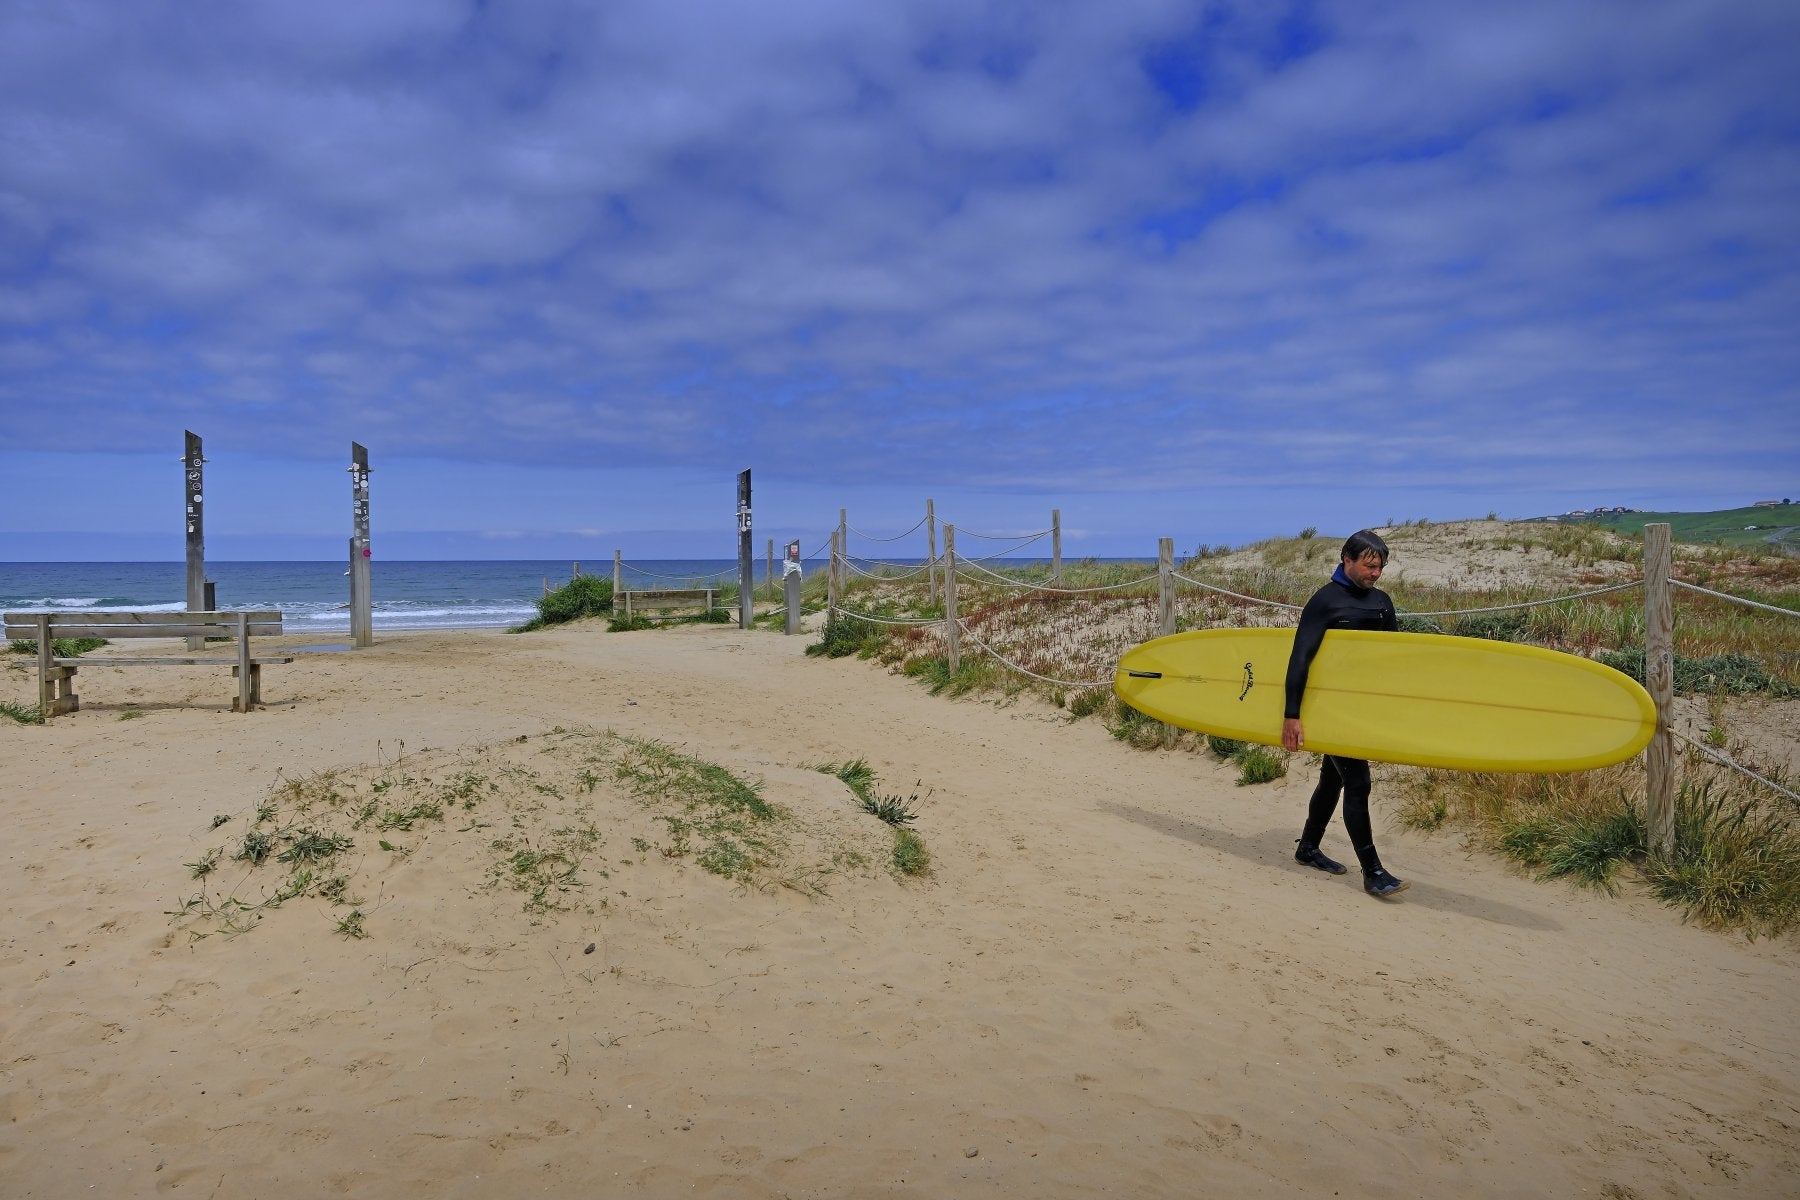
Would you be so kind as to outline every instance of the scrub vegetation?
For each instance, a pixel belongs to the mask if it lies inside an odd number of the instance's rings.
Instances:
[[[514,905],[530,923],[603,916],[634,894],[624,877],[691,866],[740,889],[821,895],[834,879],[868,876],[884,838],[860,820],[804,820],[764,795],[764,785],[660,742],[608,732],[558,729],[457,754],[399,754],[374,765],[332,770],[278,783],[239,819],[220,813],[185,857],[184,875],[195,884],[167,914],[192,939],[246,933],[275,911],[305,909],[345,938],[379,937],[381,908],[391,900],[436,904],[445,898],[409,896],[443,877],[482,879],[481,894]],[[916,815],[916,794],[911,805],[876,796],[887,821],[911,821]]]
[[[1789,930],[1800,915],[1800,805],[1694,753],[1684,760],[1676,852],[1664,860],[1648,853],[1642,813],[1643,771],[1639,763],[1572,775],[1538,776],[1397,770],[1377,797],[1398,798],[1397,820],[1416,829],[1459,830],[1472,844],[1542,876],[1612,892],[1629,882],[1647,889],[1701,925],[1759,935]],[[1002,705],[1030,693],[1064,710],[1073,721],[1098,715],[1114,738],[1146,751],[1211,752],[1239,766],[1241,784],[1280,776],[1286,754],[1174,728],[1121,704],[1110,690],[1112,668],[1123,651],[1160,633],[1155,563],[1066,562],[1060,592],[1049,592],[1046,568],[1011,569],[991,563],[958,579],[958,613],[964,628],[960,670],[951,677],[941,624],[886,625],[835,616],[811,654],[859,656],[921,681],[933,694],[980,697]],[[1591,657],[1642,680],[1645,626],[1641,587],[1496,613],[1407,618],[1404,614],[1500,607],[1589,591],[1642,576],[1642,534],[1597,523],[1503,522],[1493,519],[1445,525],[1389,522],[1394,558],[1380,585],[1394,597],[1407,630],[1527,643]],[[1783,783],[1782,767],[1732,735],[1729,703],[1785,703],[1800,698],[1800,622],[1684,590],[1677,593],[1675,691],[1706,703],[1705,742],[1768,777]],[[1297,606],[1310,596],[1334,564],[1340,540],[1310,530],[1236,550],[1202,544],[1176,566],[1177,573],[1229,592]],[[1677,540],[1672,550],[1677,580],[1800,612],[1800,562],[1777,541],[1720,537],[1701,544]],[[1297,614],[1178,582],[1177,629],[1292,625]],[[851,578],[843,606],[896,621],[942,618],[922,572],[903,579]],[[1463,568],[1407,579],[1408,551],[1426,545]],[[807,580],[809,606],[825,606],[823,572]],[[1751,510],[1773,525],[1784,510]],[[1638,527],[1661,514],[1627,514]]]

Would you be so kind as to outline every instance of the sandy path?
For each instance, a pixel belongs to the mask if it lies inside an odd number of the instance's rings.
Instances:
[[[0,1191],[9,1196],[1052,1196],[1783,1196],[1800,1189],[1800,960],[1792,943],[1752,944],[1691,929],[1643,899],[1607,900],[1520,879],[1439,839],[1384,833],[1386,859],[1415,886],[1393,904],[1294,866],[1288,857],[1310,779],[1240,790],[1223,767],[1192,757],[1138,753],[1038,705],[940,700],[866,662],[805,660],[802,639],[713,627],[616,636],[592,631],[397,637],[360,653],[317,655],[268,673],[269,710],[245,718],[223,710],[231,685],[215,671],[83,669],[84,711],[42,727],[2,726],[6,929],[0,944]],[[612,872],[604,912],[533,919],[480,883],[478,861],[442,833],[384,877],[366,941],[335,938],[327,905],[298,901],[246,936],[189,942],[168,923],[213,815],[251,808],[277,777],[543,732],[559,724],[652,736],[765,781],[765,795],[803,814],[842,816],[846,793],[808,766],[866,756],[888,791],[932,790],[918,826],[935,856],[930,882],[842,878],[821,898],[742,891],[693,867],[655,859]]]

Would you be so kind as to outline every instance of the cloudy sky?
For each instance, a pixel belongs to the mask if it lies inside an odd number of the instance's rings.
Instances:
[[[734,556],[735,473],[754,469],[756,537],[822,539],[841,506],[869,534],[904,530],[932,497],[943,520],[990,533],[1042,529],[1060,508],[1067,554],[1153,554],[1160,535],[1183,547],[1421,517],[1526,516],[1600,504],[1696,510],[1800,493],[1800,11],[1792,0],[1475,3],[847,0],[472,3],[468,1],[4,0],[0,24],[0,558],[180,558],[182,432],[206,439],[208,551],[234,558],[336,557],[350,531],[349,442],[370,448],[377,552],[392,557]]]

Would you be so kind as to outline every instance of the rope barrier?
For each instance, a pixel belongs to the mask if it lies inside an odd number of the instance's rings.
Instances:
[[[919,575],[934,565],[935,559],[902,574],[892,575],[882,575],[873,573],[857,566],[853,560],[847,558],[842,561],[848,570],[869,579],[884,581],[900,581]],[[875,566],[891,567],[896,570],[901,569],[901,564],[886,563],[875,560],[863,560]]]
[[[1721,765],[1734,770],[1792,800],[1800,802],[1800,794],[1788,789],[1777,783],[1760,775],[1726,756],[1676,730],[1670,729],[1673,735]]]
[[[885,542],[897,541],[913,533],[925,524],[925,518],[921,517],[915,525],[902,533],[888,537],[879,537],[860,530],[846,522],[845,528],[847,532],[852,532],[868,541]]]
[[[965,564],[990,577],[996,582],[1003,585],[1065,595],[1084,594],[1137,587],[1156,580],[1157,576],[1153,574],[1131,582],[1085,588],[1055,588],[1010,579],[979,565],[978,560],[959,560],[958,576],[961,577],[961,569]]]
[[[1171,577],[1208,591],[1228,596],[1249,602],[1292,611],[1300,611],[1304,606],[1251,596],[1193,579],[1174,571]]]
[[[1045,531],[1030,537],[1019,545],[998,551],[993,554],[977,558],[958,557],[958,563],[969,562],[991,561],[1023,548],[1048,535],[1049,531]]]
[[[1449,617],[1482,614],[1537,607],[1577,600],[1640,587],[1645,583],[1641,578],[1589,591],[1546,599],[1517,602],[1498,606],[1436,612],[1403,612],[1397,615],[1420,618]]]
[[[910,627],[915,626],[940,624],[943,618],[884,618],[851,610],[840,605],[831,611],[841,616],[870,622],[876,624]]]
[[[1085,688],[1109,686],[1114,682],[1111,678],[1098,681],[1073,681],[1056,679],[1036,673],[1004,657],[971,631],[960,619],[957,624],[962,633],[997,661],[1010,669],[1038,680],[1059,686]]]
[[[659,574],[642,569],[622,559],[620,566],[643,578],[658,579],[673,582],[687,582],[707,580],[717,582],[728,578],[734,573],[729,571],[716,573],[712,575],[690,575],[676,576]]]
[[[959,527],[955,527],[957,535],[980,538],[987,540],[1020,540],[1033,541],[1049,535],[1055,530],[1049,529],[1027,534],[1004,535],[996,534],[987,534],[966,530]],[[940,524],[950,524],[941,521]]]
[[[1716,591],[1698,585],[1671,579],[1670,584],[1675,587],[1721,599],[1749,607],[1787,616],[1800,616],[1800,611],[1762,603]]]

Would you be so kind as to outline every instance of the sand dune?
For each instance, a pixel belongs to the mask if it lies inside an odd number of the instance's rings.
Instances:
[[[7,1196],[1181,1196],[1782,1196],[1800,1191],[1800,958],[1792,941],[1753,943],[1692,928],[1643,897],[1607,899],[1523,879],[1443,838],[1384,832],[1386,858],[1414,887],[1393,903],[1291,864],[1309,778],[1239,789],[1226,768],[1200,757],[1136,752],[1039,704],[936,699],[871,663],[805,659],[802,639],[713,626],[621,635],[582,627],[519,637],[487,633],[390,637],[360,653],[312,654],[265,677],[266,711],[231,714],[229,675],[215,670],[83,667],[83,711],[36,728],[1,723],[5,935],[0,940],[0,1191]],[[337,935],[346,908],[311,896],[267,911],[238,937],[171,915],[199,886],[185,866],[238,830],[281,783],[331,772],[449,777],[475,761],[493,789],[473,808],[393,834],[394,853],[363,829],[353,852],[367,938]],[[668,833],[608,776],[580,795],[534,790],[531,780],[574,771],[606,732],[664,744],[761,782],[763,797],[793,813],[793,863],[831,870],[751,889],[646,847]],[[601,839],[564,905],[536,912],[494,875],[495,839],[545,838],[583,804]],[[916,825],[934,857],[930,878],[900,881],[879,860],[887,831],[816,765],[861,757],[890,792],[929,792]],[[224,861],[206,883],[253,897],[280,877]],[[32,677],[9,668],[0,695],[30,700]]]

